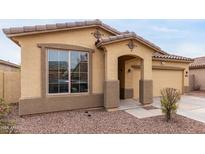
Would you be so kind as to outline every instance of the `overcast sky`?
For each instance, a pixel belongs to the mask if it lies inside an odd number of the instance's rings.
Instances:
[[[105,23],[121,31],[125,31],[127,30],[136,32],[139,35],[159,46],[164,50],[172,54],[177,54],[183,56],[190,57],[194,57],[205,56],[205,20],[133,20],[129,20],[101,20]],[[20,55],[20,48],[14,43],[5,36],[1,29],[0,34],[0,59],[12,62],[18,64],[21,62]],[[79,21],[77,20],[50,20],[43,19],[45,20],[0,20],[0,28],[6,28],[18,26],[23,26],[45,24],[56,23],[74,21]]]

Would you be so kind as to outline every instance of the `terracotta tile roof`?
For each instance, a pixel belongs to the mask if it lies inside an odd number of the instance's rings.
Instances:
[[[20,68],[20,66],[16,64],[6,61],[2,60],[0,60],[0,64],[1,64],[12,67],[16,68]]]
[[[159,46],[157,46],[149,41],[140,36],[133,32],[126,31],[126,32],[121,33],[120,35],[112,36],[106,37],[108,38],[103,38],[98,41],[96,45],[98,46],[96,47],[104,46],[102,45],[113,43],[113,42],[122,40],[127,39],[135,39],[141,42],[142,43],[147,45],[153,48],[159,52],[163,53],[164,54],[168,54],[162,50],[161,49]]]
[[[3,29],[3,32],[9,37],[23,35],[27,35],[33,33],[39,33],[51,31],[59,31],[67,29],[75,28],[90,27],[101,27],[115,34],[119,34],[122,33],[113,28],[99,20],[92,20],[88,21],[73,22],[65,23],[59,23],[55,24],[39,25],[33,26],[15,27]]]
[[[193,61],[193,59],[180,56],[168,54],[168,53],[164,51],[159,47],[145,39],[139,36],[133,32],[129,32],[127,31],[125,32],[120,35],[112,36],[105,38],[100,39],[97,43],[96,42],[97,47],[104,46],[102,45],[113,43],[113,42],[122,40],[127,39],[135,39],[139,41],[144,44],[148,45],[153,48],[157,51],[153,56],[153,59],[165,59],[178,60],[189,61]]]
[[[193,63],[190,64],[189,68],[192,69],[205,68],[205,57],[197,57],[199,58],[195,58]]]
[[[153,59],[164,59],[177,60],[188,61],[192,62],[194,60],[191,58],[189,58],[181,56],[168,54],[164,55],[156,53],[153,55]]]

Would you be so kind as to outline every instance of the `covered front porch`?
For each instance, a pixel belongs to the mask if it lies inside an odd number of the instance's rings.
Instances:
[[[120,106],[120,99],[139,99],[140,105],[144,105],[151,104],[153,100],[153,92],[152,69],[152,57],[154,50],[151,49],[145,46],[141,43],[131,37],[131,38],[124,39],[116,41],[103,44],[101,42],[100,47],[103,49],[105,57],[105,70],[104,93],[104,106],[107,110],[111,110]],[[131,73],[132,66],[127,67],[127,62],[131,60],[134,61],[138,65],[140,69],[138,77],[140,79],[134,78],[129,78],[129,73]]]

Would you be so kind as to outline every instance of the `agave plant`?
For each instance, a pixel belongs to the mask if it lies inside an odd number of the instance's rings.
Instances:
[[[178,104],[177,104],[181,97],[180,94],[179,90],[172,88],[166,88],[162,90],[161,91],[161,96],[162,94],[161,103],[161,108],[163,113],[165,114],[166,120],[168,123],[171,120],[173,112],[174,113],[176,113],[178,106]]]

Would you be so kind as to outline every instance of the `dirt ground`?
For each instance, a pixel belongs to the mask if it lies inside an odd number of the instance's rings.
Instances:
[[[168,123],[165,121],[164,116],[160,116],[142,119],[138,119],[135,117],[123,111],[107,112],[103,110],[95,110],[87,112],[85,110],[71,111],[58,112],[52,113],[31,115],[22,117],[18,116],[18,106],[14,106],[12,112],[9,116],[9,118],[15,120],[16,124],[15,128],[17,133],[30,134],[83,134],[145,134],[175,134],[181,133],[185,134],[190,133],[205,133],[205,124],[200,122],[189,119],[182,116],[176,115],[172,121]]]

